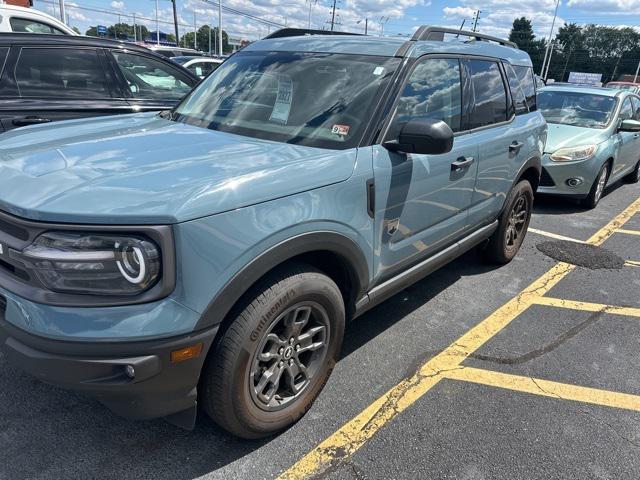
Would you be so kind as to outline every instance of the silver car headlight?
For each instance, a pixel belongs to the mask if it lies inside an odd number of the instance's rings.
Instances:
[[[590,158],[595,154],[598,145],[586,145],[582,146],[565,148],[558,149],[548,157],[553,161],[558,162],[573,161],[586,160]]]
[[[86,232],[56,232],[50,231],[42,234],[21,252],[13,252],[15,257],[31,271],[46,288],[55,292],[98,295],[137,295],[150,289],[159,281],[162,269],[161,251],[150,239],[143,236],[115,235]]]

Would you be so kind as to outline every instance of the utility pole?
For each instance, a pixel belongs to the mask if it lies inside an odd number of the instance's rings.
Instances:
[[[477,30],[477,24],[479,20],[481,12],[482,11],[478,9],[475,13],[474,18],[474,24],[472,30],[474,32],[478,31]]]
[[[336,10],[336,6],[337,0],[333,0],[332,13],[331,21],[330,23],[331,27],[330,30],[334,32],[335,16]]]
[[[156,19],[156,44],[160,46],[160,40],[159,21],[159,5],[158,0],[156,0],[156,9],[155,13]]]
[[[197,50],[197,22],[195,9],[194,11],[194,49]]]
[[[136,16],[134,12],[133,15],[133,22],[134,38],[134,42],[137,42],[137,33],[136,20]]]
[[[178,20],[177,13],[176,0],[171,0],[173,9],[174,25],[176,41],[176,46],[179,46],[179,39],[180,41],[179,33]]]
[[[368,18],[365,18],[365,36],[369,35],[368,34]]]
[[[59,2],[60,8],[60,17],[62,22],[65,23],[66,18],[65,11],[65,4],[64,0],[60,0]]]
[[[209,39],[209,47],[208,52],[210,56],[212,52],[212,29],[210,25],[208,29]]]
[[[555,23],[560,0],[557,0],[553,19],[551,29],[548,40],[543,61],[541,72],[541,76],[544,78],[545,67],[548,59],[549,53],[551,46],[551,40],[554,30]]]
[[[218,47],[219,55],[222,56],[223,54],[223,45],[222,24],[222,13],[221,0],[218,0]]]

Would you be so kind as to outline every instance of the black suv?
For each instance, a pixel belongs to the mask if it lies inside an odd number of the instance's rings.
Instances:
[[[2,130],[59,120],[164,109],[173,107],[181,99],[198,83],[199,79],[187,70],[143,47],[122,42],[85,37],[33,34],[0,34],[0,122]]]

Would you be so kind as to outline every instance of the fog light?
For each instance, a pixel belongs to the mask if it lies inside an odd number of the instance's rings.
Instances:
[[[583,180],[579,178],[571,178],[567,180],[566,179],[566,184],[571,187],[576,187],[583,184]]]
[[[131,365],[127,365],[125,368],[125,372],[127,376],[133,379],[134,377],[135,379],[135,368]]]

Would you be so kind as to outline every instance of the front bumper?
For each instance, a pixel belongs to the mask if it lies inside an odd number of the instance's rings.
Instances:
[[[199,376],[207,353],[217,331],[217,327],[206,331],[161,340],[133,342],[85,342],[53,340],[31,334],[9,323],[0,314],[0,347],[10,362],[44,382],[86,393],[102,403],[118,415],[131,419],[148,419],[168,416],[191,409],[194,420]],[[171,363],[171,352],[198,343],[203,343],[202,351],[198,357],[176,363]],[[134,366],[135,374],[134,379],[127,375],[125,370],[128,365]]]
[[[597,155],[587,160],[571,162],[555,162],[549,159],[549,154],[544,154],[542,161],[543,171],[541,183],[536,193],[559,195],[581,199],[587,196],[604,162]],[[572,179],[577,179],[580,185],[570,185],[568,182]]]

